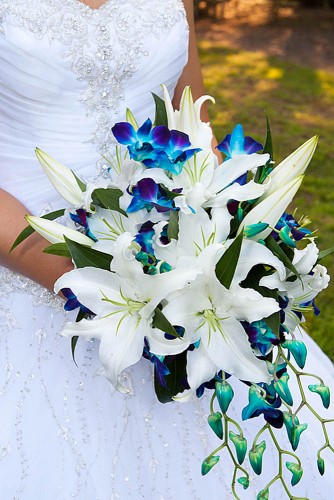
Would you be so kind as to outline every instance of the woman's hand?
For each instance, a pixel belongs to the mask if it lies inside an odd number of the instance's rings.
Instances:
[[[29,212],[18,200],[4,190],[0,189],[0,217],[1,233],[0,256],[0,264],[22,274],[53,291],[54,283],[62,274],[73,269],[73,265],[70,259],[42,253],[42,250],[50,243],[37,233],[33,234],[17,247],[9,254],[9,251],[13,243],[19,234],[27,225],[26,221],[23,217]]]

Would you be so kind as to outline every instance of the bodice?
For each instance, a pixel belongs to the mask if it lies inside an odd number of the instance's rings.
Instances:
[[[1,2],[0,15],[0,186],[19,198],[35,214],[62,204],[42,172],[34,156],[34,148],[38,146],[69,166],[84,178],[91,178],[104,173],[106,166],[103,156],[112,154],[114,140],[110,129],[115,122],[124,120],[126,108],[130,108],[140,123],[154,112],[151,92],[160,93],[160,84],[164,82],[172,93],[187,59],[188,29],[182,0],[109,0],[98,9],[92,9],[78,0],[6,0]]]

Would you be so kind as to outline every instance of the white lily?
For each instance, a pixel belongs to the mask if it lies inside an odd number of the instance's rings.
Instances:
[[[92,246],[94,243],[94,241],[88,237],[78,231],[76,231],[54,221],[52,221],[42,218],[34,216],[25,216],[26,219],[29,225],[45,239],[52,243],[61,243],[65,241],[64,236],[83,245],[88,246]]]
[[[83,320],[78,323],[66,323],[62,334],[66,336],[79,335],[86,339],[96,338],[101,340],[99,353],[101,362],[105,371],[105,375],[116,389],[122,392],[127,392],[119,381],[119,375],[127,367],[134,364],[141,358],[144,344],[144,336],[148,339],[151,351],[157,355],[178,354],[188,347],[187,340],[177,339],[171,341],[166,339],[162,331],[152,328],[152,321],[156,306],[172,292],[183,287],[197,276],[198,270],[194,269],[180,270],[153,276],[144,274],[140,263],[136,261],[132,251],[132,235],[125,233],[118,238],[112,265],[112,272],[88,267],[71,271],[58,279],[55,285],[56,291],[69,287],[75,294],[80,302],[93,311],[97,315],[91,320]]]
[[[205,248],[197,258],[197,264],[202,272],[187,288],[175,293],[163,310],[167,318],[174,324],[182,325],[192,344],[200,340],[200,350],[188,352],[187,365],[188,382],[193,392],[204,382],[217,371],[222,370],[234,375],[240,379],[255,382],[266,381],[270,378],[264,363],[254,356],[247,335],[239,321],[253,322],[264,318],[279,310],[279,305],[274,299],[262,297],[257,291],[240,287],[239,282],[246,277],[250,269],[258,263],[265,263],[277,267],[281,276],[284,276],[284,266],[263,245],[245,239],[241,258],[231,285],[227,290],[217,279],[215,275],[215,265],[224,251],[221,245],[214,244]],[[249,252],[251,259],[246,259]]]
[[[318,135],[315,135],[303,144],[296,150],[278,165],[274,169],[270,174],[269,179],[270,180],[266,194],[258,201],[262,201],[263,197],[267,197],[283,186],[285,186],[298,177],[304,174],[312,158],[318,143]]]
[[[263,277],[259,284],[270,289],[277,289],[283,298],[288,299],[288,303],[284,309],[285,315],[285,320],[284,324],[290,332],[294,331],[297,325],[305,319],[297,313],[302,313],[309,308],[303,304],[310,302],[324,289],[328,286],[330,279],[324,266],[316,264],[319,251],[313,240],[302,250],[295,249],[294,254],[293,263],[300,276],[298,279],[291,280],[293,273],[289,272],[285,278],[281,276],[276,272],[269,276]]]
[[[303,175],[301,175],[291,181],[286,185],[277,190],[257,204],[246,216],[243,220],[239,228],[238,234],[242,231],[244,227],[261,222],[264,223],[268,223],[270,227],[269,227],[252,238],[257,240],[261,239],[265,239],[270,233],[275,226],[300,187],[303,179]]]
[[[60,195],[74,207],[78,207],[82,206],[83,192],[78,183],[77,179],[72,170],[67,167],[37,147],[35,152],[41,166],[51,182]]]

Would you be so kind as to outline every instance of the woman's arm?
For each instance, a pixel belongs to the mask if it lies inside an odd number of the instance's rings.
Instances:
[[[51,290],[57,278],[73,268],[71,260],[66,258],[42,253],[42,250],[50,244],[36,232],[17,247],[9,255],[9,251],[18,234],[25,228],[27,224],[24,218],[28,211],[18,200],[4,190],[0,189],[0,217],[1,233],[0,256],[0,264],[24,275],[30,278]]]

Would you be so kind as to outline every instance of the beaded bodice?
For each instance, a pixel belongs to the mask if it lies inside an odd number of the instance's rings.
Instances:
[[[99,9],[93,9],[78,0],[9,0],[1,4],[0,9],[1,32],[6,33],[5,21],[7,17],[38,40],[46,39],[49,44],[56,43],[62,44],[62,56],[64,65],[70,66],[78,81],[83,82],[80,98],[85,104],[87,115],[95,117],[95,123],[88,140],[95,142],[104,150],[113,139],[110,129],[126,98],[125,84],[141,67],[146,65],[145,59],[150,56],[152,45],[148,40],[158,41],[161,35],[168,32],[185,15],[182,0],[122,0],[107,0]]]
[[[99,9],[93,9],[78,0],[1,0],[0,8],[0,187],[14,195],[34,214],[61,208],[65,204],[50,184],[36,160],[34,150],[38,146],[70,167],[86,180],[105,173],[105,154],[113,154],[113,139],[111,128],[114,123],[125,119],[126,108],[130,108],[139,122],[153,115],[153,100],[150,92],[160,93],[164,82],[172,93],[187,59],[188,39],[188,27],[182,0],[107,0]],[[28,290],[27,284],[5,272],[1,281],[2,291],[9,294],[8,281],[15,283],[14,289]]]

